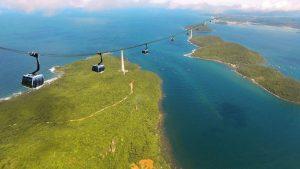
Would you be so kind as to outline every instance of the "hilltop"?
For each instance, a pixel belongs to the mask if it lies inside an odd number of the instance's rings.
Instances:
[[[125,76],[119,71],[120,62],[117,58],[105,55],[104,60],[106,68],[104,73],[98,74],[91,71],[91,65],[98,62],[98,58],[95,57],[70,64],[60,68],[56,71],[63,73],[62,77],[52,83],[41,88],[6,101],[0,102],[0,168],[125,168],[135,168],[145,166],[152,168],[169,168],[162,151],[161,144],[161,132],[159,126],[160,120],[159,103],[161,96],[161,81],[155,74],[142,70],[136,65],[126,62],[126,67],[129,71]]]

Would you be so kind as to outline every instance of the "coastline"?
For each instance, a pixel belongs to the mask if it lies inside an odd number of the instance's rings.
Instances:
[[[194,49],[189,53],[184,54],[183,56],[193,58],[193,56],[192,56],[196,51],[196,50],[200,47],[195,44],[191,42],[191,38],[188,38],[187,42],[191,45],[192,45],[197,48]]]
[[[19,92],[12,93],[12,94],[6,97],[4,97],[0,98],[0,102],[5,101],[7,101],[11,99],[19,96],[23,94],[24,92],[19,91]]]
[[[194,54],[196,50],[193,50],[193,51],[188,57],[201,59],[202,60],[214,62],[221,64],[223,64],[227,66],[232,69],[235,73],[239,75],[245,79],[249,80],[249,81],[258,86],[270,94],[274,96],[279,99],[292,103],[296,104],[300,104],[297,102],[293,101],[283,98],[276,94],[270,91],[257,82],[255,79],[251,78],[248,77],[242,74],[237,71],[237,66],[233,64],[227,63],[219,60],[211,59],[207,59],[199,57],[194,57],[193,54]],[[199,50],[201,47],[195,44],[190,41],[189,42],[194,45],[198,47]]]
[[[160,145],[163,156],[165,160],[169,165],[171,169],[174,168],[174,169],[179,168],[177,163],[174,157],[173,152],[169,138],[166,136],[166,132],[164,127],[165,113],[164,113],[162,104],[164,96],[163,92],[162,88],[163,90],[162,84],[163,86],[163,82],[161,79],[161,85],[160,83],[161,89],[161,96],[158,103],[160,115],[159,113],[159,123],[158,125],[160,137]]]
[[[24,94],[27,94],[40,89],[47,85],[53,84],[52,83],[60,78],[63,74],[63,73],[58,71],[57,68],[61,67],[59,66],[54,66],[49,69],[49,70],[51,73],[55,75],[56,76],[45,81],[43,85],[34,89],[28,89],[24,91],[21,91],[13,93],[10,95],[6,97],[0,98],[0,102],[7,101]]]

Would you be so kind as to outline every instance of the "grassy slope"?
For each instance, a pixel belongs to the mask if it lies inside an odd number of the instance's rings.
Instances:
[[[202,58],[219,60],[224,62],[238,65],[241,64],[257,64],[264,63],[263,59],[258,53],[251,51],[244,47],[238,44],[234,43],[226,42],[219,38],[220,37],[210,36],[199,36],[192,39],[192,42],[201,47],[201,50],[197,50],[195,53],[195,56],[201,56]]]
[[[168,168],[160,149],[159,113],[158,103],[161,96],[160,79],[153,73],[142,71],[135,65],[127,63],[128,74],[124,77],[119,70],[119,62],[116,58],[105,56],[105,62],[107,69],[103,74],[91,73],[91,65],[98,62],[95,58],[74,63],[60,69],[65,72],[63,77],[51,84],[29,94],[24,94],[11,100],[0,103],[0,168],[124,168],[130,168],[131,164],[136,163],[143,159],[153,159],[155,168]],[[69,119],[79,119],[90,115],[105,107],[118,102],[130,93],[129,83],[134,81],[134,93],[125,101],[82,121],[70,122]]]
[[[225,63],[233,64],[237,66],[237,72],[238,72],[247,77],[255,80],[259,84],[274,94],[279,96],[282,98],[295,102],[300,103],[300,82],[290,78],[286,77],[281,73],[275,69],[268,67],[264,65],[264,59],[259,54],[248,49],[238,44],[234,43],[226,42],[218,37],[212,36],[200,36],[192,39],[193,43],[201,47],[193,55],[200,58],[221,61]]]

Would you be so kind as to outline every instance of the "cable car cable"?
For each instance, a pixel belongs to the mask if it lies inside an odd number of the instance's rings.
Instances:
[[[201,24],[199,25],[200,24],[193,26],[175,34],[160,38],[155,40],[149,41],[134,45],[126,47],[104,51],[100,52],[103,54],[107,53],[111,53],[118,52],[122,50],[127,50],[140,47],[151,44],[161,42],[159,41],[169,40],[170,38],[174,38],[179,35],[184,34],[188,31],[193,30],[197,28],[202,26]],[[95,54],[95,52],[91,53],[84,53],[66,54],[48,53],[39,52],[43,56],[65,57],[70,56],[75,57],[86,56],[90,56]],[[11,52],[19,54],[28,54],[29,52],[22,50],[21,50],[0,46],[0,50]],[[204,23],[209,22],[213,19],[208,19],[204,21],[202,22]]]

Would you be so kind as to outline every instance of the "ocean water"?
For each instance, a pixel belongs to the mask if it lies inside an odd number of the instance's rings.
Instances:
[[[187,169],[297,169],[300,165],[300,106],[278,99],[240,76],[224,65],[184,56],[184,54],[191,52],[195,47],[187,42],[187,36],[176,37],[175,43],[167,41],[149,46],[152,53],[146,56],[141,55],[141,49],[125,51],[126,58],[132,62],[139,64],[143,69],[155,72],[162,78],[164,96],[162,105],[165,117],[164,128],[166,135],[169,140],[174,158],[178,166]],[[0,46],[63,54],[82,53],[126,46],[162,37],[181,30],[188,24],[200,22],[209,16],[185,10],[143,9],[129,9],[125,10],[116,10],[93,13],[86,13],[78,11],[67,11],[51,17],[38,14],[0,13]],[[269,66],[273,66],[285,74],[296,79],[300,79],[299,57],[300,51],[298,46],[300,39],[300,33],[268,27],[228,25],[213,25],[214,30],[211,34],[218,35],[226,40],[240,43],[262,54],[268,62]],[[0,97],[6,97],[16,92],[25,90],[20,84],[21,75],[34,69],[34,60],[29,57],[0,51]],[[54,66],[69,63],[85,57],[53,57],[41,56],[42,71],[48,79],[54,78],[49,69]]]

